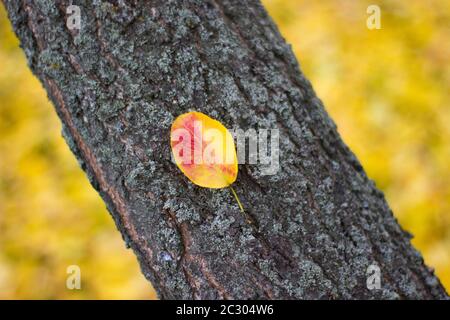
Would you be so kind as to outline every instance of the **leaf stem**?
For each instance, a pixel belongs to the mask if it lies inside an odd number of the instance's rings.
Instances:
[[[238,204],[241,211],[242,212],[244,213],[245,212],[241,203],[238,196],[237,195],[234,189],[232,189],[234,188],[230,186],[230,189],[236,200]]]

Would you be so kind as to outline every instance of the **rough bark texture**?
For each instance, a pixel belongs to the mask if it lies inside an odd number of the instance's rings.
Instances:
[[[142,271],[162,298],[203,299],[260,298],[288,299],[314,298],[447,298],[445,290],[410,242],[411,236],[400,228],[382,194],[367,177],[359,162],[341,140],[334,124],[302,73],[292,52],[259,2],[232,0],[72,1],[82,9],[82,31],[70,31],[66,25],[66,8],[71,1],[35,0],[3,0],[14,29],[20,40],[32,70],[43,83],[63,123],[63,135],[94,187],[101,194],[126,243],[137,255]],[[241,213],[228,189],[216,190],[200,188],[189,182],[170,160],[169,128],[174,117],[189,110],[201,111],[221,121],[229,128],[278,128],[280,132],[280,170],[277,175],[263,176],[258,165],[241,165],[235,188],[246,208],[247,216]],[[371,290],[366,287],[366,270],[373,263],[381,268],[381,290]]]

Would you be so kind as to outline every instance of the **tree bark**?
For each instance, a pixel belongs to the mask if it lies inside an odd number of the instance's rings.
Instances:
[[[162,299],[229,299],[266,298],[270,299],[403,298],[448,298],[442,285],[410,243],[411,235],[401,229],[382,194],[367,177],[361,165],[341,139],[334,124],[301,71],[293,54],[259,1],[217,0],[150,1],[128,0],[93,1],[3,0],[13,26],[33,72],[42,82],[62,121],[63,135],[95,189],[100,193],[127,245],[134,250],[144,274]],[[200,111],[217,119],[229,128],[278,128],[280,132],[280,171],[275,175],[263,176],[259,165],[240,164],[238,178],[234,186],[247,212],[242,214],[228,189],[203,189],[190,183],[171,160],[169,137],[170,126],[175,117],[190,110]],[[68,30],[66,8],[72,3],[81,7],[81,30]],[[381,273],[381,289],[368,290],[366,282],[369,265],[378,265]]]

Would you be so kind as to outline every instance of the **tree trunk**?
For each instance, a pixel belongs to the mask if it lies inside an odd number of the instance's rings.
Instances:
[[[410,242],[411,235],[401,229],[381,193],[367,177],[361,165],[341,139],[334,124],[301,71],[293,54],[259,1],[217,0],[148,0],[72,1],[81,8],[81,31],[67,26],[69,0],[3,0],[14,29],[26,54],[31,68],[44,85],[62,122],[64,137],[94,186],[102,196],[126,243],[137,255],[142,271],[162,299],[231,299],[266,298],[270,299],[335,298],[448,298],[445,290]],[[190,110],[200,111],[218,119],[228,128],[276,128],[280,130],[280,170],[274,175],[262,175],[260,165],[240,164],[238,178],[234,186],[247,212],[242,214],[229,190],[201,188],[190,183],[171,160],[169,137],[170,126],[175,117]],[[372,265],[380,267],[380,289],[369,290],[366,282]]]

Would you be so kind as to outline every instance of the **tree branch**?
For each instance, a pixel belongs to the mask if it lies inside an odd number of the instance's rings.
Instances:
[[[382,194],[367,177],[361,165],[341,139],[334,124],[301,71],[291,50],[268,15],[258,1],[217,0],[151,1],[73,1],[81,10],[82,25],[79,31],[68,30],[66,8],[72,1],[3,0],[13,26],[35,75],[41,80],[62,121],[64,137],[94,186],[102,196],[126,243],[136,254],[144,274],[153,285],[161,298],[204,299],[260,298],[281,299],[320,298],[448,298],[445,290],[410,243],[410,235],[400,228]],[[234,186],[249,216],[243,216],[229,190],[202,189],[190,183],[170,160],[169,127],[176,116],[189,110],[200,111],[220,120],[229,128],[278,128],[280,132],[280,171],[275,175],[263,175],[259,165],[240,165],[238,179]],[[367,290],[367,267],[374,264],[381,269],[381,290]]]

